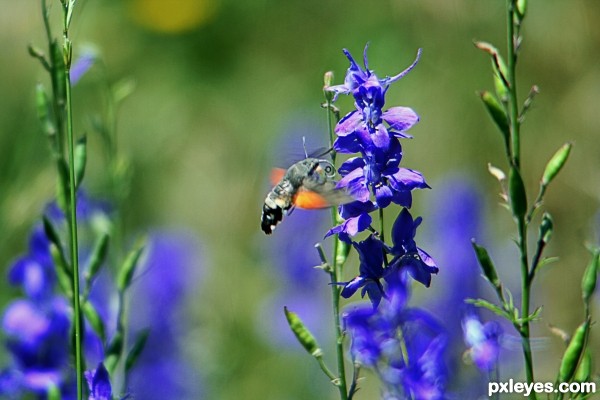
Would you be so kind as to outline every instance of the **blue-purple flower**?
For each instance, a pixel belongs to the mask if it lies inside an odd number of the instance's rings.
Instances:
[[[398,138],[411,138],[406,132],[419,121],[419,116],[409,107],[394,107],[384,110],[386,92],[391,84],[407,74],[417,63],[421,52],[419,51],[416,59],[410,67],[396,76],[379,79],[368,66],[365,46],[364,59],[364,69],[359,66],[348,51],[343,50],[351,63],[343,85],[329,87],[328,90],[334,92],[334,100],[340,94],[352,94],[355,100],[355,109],[340,120],[335,129],[337,137],[333,145],[336,151],[342,153],[360,153],[359,157],[350,158],[340,166],[339,171],[342,178],[336,186],[340,189],[344,189],[358,201],[340,208],[340,214],[348,214],[347,221],[329,231],[326,235],[338,234],[342,240],[349,241],[349,237],[368,228],[371,219],[366,214],[378,208],[384,208],[393,203],[410,208],[412,201],[411,190],[429,187],[420,172],[399,166],[402,156],[402,147]],[[350,208],[352,212],[343,209]]]
[[[392,236],[393,246],[390,251],[394,258],[390,264],[390,268],[400,270],[405,270],[416,280],[429,287],[431,280],[431,274],[437,274],[439,270],[430,255],[416,245],[414,238],[418,227],[422,221],[421,217],[413,219],[408,209],[404,208],[400,213],[395,222],[392,229]]]
[[[84,373],[89,389],[90,394],[88,400],[112,400],[112,389],[110,381],[110,376],[103,363],[99,363],[96,369]]]
[[[371,235],[365,240],[358,243],[353,243],[359,255],[360,260],[359,275],[345,284],[341,292],[341,296],[348,298],[352,296],[359,288],[362,288],[361,297],[367,294],[374,307],[378,306],[384,294],[383,288],[380,280],[384,277],[385,270],[383,266],[384,246],[382,242],[373,235]]]
[[[444,355],[447,343],[446,335],[438,322],[429,314],[423,310],[406,307],[408,291],[404,274],[395,274],[388,288],[388,301],[381,304],[379,308],[357,307],[345,313],[344,319],[352,340],[351,351],[355,360],[364,366],[374,370],[384,385],[383,399],[411,398],[418,399],[444,399],[447,372],[444,362]]]
[[[468,347],[468,353],[471,359],[480,370],[487,372],[493,369],[496,365],[498,361],[500,350],[500,339],[502,332],[499,324],[494,321],[490,321],[484,324],[473,314],[469,314],[464,318],[462,323],[464,335],[464,340]]]

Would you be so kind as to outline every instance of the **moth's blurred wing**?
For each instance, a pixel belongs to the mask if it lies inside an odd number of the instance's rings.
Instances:
[[[342,189],[337,189],[334,181],[328,180],[320,182],[318,180],[310,179],[305,179],[303,185],[298,192],[294,200],[294,204],[298,207],[311,209],[318,208],[323,208],[348,203],[355,200],[351,196]]]
[[[273,168],[270,175],[270,180],[272,184],[274,186],[278,184],[283,178],[285,174],[286,170],[282,168]]]

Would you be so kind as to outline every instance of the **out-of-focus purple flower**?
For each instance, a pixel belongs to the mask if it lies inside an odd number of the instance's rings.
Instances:
[[[447,374],[443,358],[447,343],[446,335],[438,322],[430,315],[422,310],[406,307],[408,291],[404,274],[397,274],[391,280],[388,289],[388,301],[383,302],[378,309],[357,307],[345,313],[344,319],[352,340],[351,351],[356,360],[366,367],[374,370],[384,385],[383,399],[413,398],[418,399],[444,399]]]
[[[371,234],[366,240],[354,244],[360,258],[359,276],[344,284],[344,287],[341,292],[341,296],[345,298],[349,298],[360,288],[362,288],[361,295],[363,298],[366,293],[375,309],[379,304],[384,294],[382,285],[380,281],[384,274],[383,262],[384,252],[384,247],[382,242]]]
[[[68,308],[63,298],[56,297],[51,299],[47,299],[42,303],[32,301],[28,299],[19,299],[10,304],[5,311],[2,323],[2,328],[6,336],[6,346],[12,357],[14,365],[14,370],[10,375],[19,379],[14,386],[18,386],[22,390],[43,394],[51,385],[60,386],[66,381],[67,377],[64,370],[68,362],[69,336],[69,321]]]
[[[74,85],[84,76],[94,64],[98,57],[95,51],[88,49],[82,53],[80,57],[76,59],[71,67],[70,72],[71,84]]]
[[[88,385],[90,394],[88,400],[113,400],[112,388],[110,381],[110,376],[103,363],[99,363],[96,369],[89,371],[85,371],[84,375]],[[127,398],[127,395],[120,400]]]
[[[391,270],[406,270],[416,280],[429,287],[431,280],[431,274],[437,274],[439,270],[434,261],[426,252],[417,246],[414,239],[417,228],[422,221],[421,217],[413,219],[408,209],[404,208],[400,213],[395,222],[392,229],[392,236],[393,246],[390,251],[394,258],[390,264]]]
[[[344,162],[338,170],[342,178],[336,186],[346,191],[362,205],[363,210],[354,206],[348,220],[330,230],[327,235],[338,234],[342,240],[349,241],[349,237],[368,228],[370,221],[368,213],[378,208],[384,208],[393,203],[410,208],[412,201],[411,190],[429,188],[420,172],[399,167],[402,156],[402,148],[398,138],[411,138],[406,132],[419,121],[418,115],[409,107],[393,107],[384,111],[385,95],[390,84],[407,74],[416,64],[420,56],[420,49],[416,59],[410,67],[396,76],[379,79],[368,66],[365,46],[364,57],[364,69],[359,66],[348,51],[343,50],[350,62],[344,84],[327,88],[334,93],[334,100],[340,94],[353,94],[356,109],[342,118],[336,126],[335,131],[337,137],[333,145],[336,151],[342,153],[360,153],[360,157],[353,157]],[[345,211],[340,207],[340,214]]]
[[[83,223],[87,223],[95,216],[101,215],[108,216],[112,212],[113,208],[109,202],[101,199],[90,198],[85,190],[77,190],[76,209],[78,222]],[[46,206],[44,214],[51,220],[56,223],[64,222],[65,218],[64,213],[56,202],[51,202]]]
[[[9,269],[9,282],[13,285],[19,285],[28,297],[40,301],[51,296],[54,287],[55,279],[55,274],[53,269],[53,265],[49,249],[49,242],[41,224],[34,227],[29,240],[29,248],[27,253],[16,260]]]
[[[201,398],[201,379],[197,370],[191,367],[181,340],[186,329],[182,315],[184,303],[198,287],[201,259],[199,243],[194,235],[182,232],[164,231],[151,234],[148,245],[148,252],[132,287],[130,308],[137,311],[131,314],[129,323],[133,341],[136,334],[143,329],[151,328],[144,350],[129,375],[130,392],[137,398],[149,400],[171,398]]]
[[[501,329],[499,324],[494,321],[490,321],[484,324],[473,314],[469,314],[464,318],[462,323],[465,343],[467,344],[470,357],[477,367],[481,370],[487,372],[493,369],[496,365],[498,361],[500,350],[500,345]]]

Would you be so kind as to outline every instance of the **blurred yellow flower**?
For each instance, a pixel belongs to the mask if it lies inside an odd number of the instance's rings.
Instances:
[[[216,0],[211,0],[132,0],[130,9],[133,19],[141,25],[149,29],[166,33],[175,34],[191,30],[206,23],[214,16],[216,8]]]

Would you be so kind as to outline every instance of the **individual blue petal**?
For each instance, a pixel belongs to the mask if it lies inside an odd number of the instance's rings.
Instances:
[[[390,137],[387,129],[381,124],[376,127],[375,131],[372,135],[372,140],[374,145],[378,148],[383,150],[387,150],[390,145]]]
[[[355,236],[356,234],[365,230],[371,225],[372,219],[369,214],[360,214],[355,217],[350,217],[346,219],[343,223],[331,229],[326,233],[325,238],[335,234],[338,234],[339,239],[345,242],[351,243],[350,236]]]
[[[398,255],[402,255],[401,251],[411,251],[412,249],[407,249],[407,244],[412,244],[415,232],[413,218],[407,208],[403,208],[396,219],[393,225],[391,234],[394,245],[394,251],[396,251]]]
[[[411,108],[398,106],[397,107],[393,107],[383,112],[382,119],[390,126],[390,133],[393,132],[394,136],[401,137],[412,137],[409,135],[405,135],[403,132],[409,129],[417,123],[419,122],[419,116]]]
[[[371,302],[374,309],[378,307],[384,294],[383,288],[380,281],[369,281],[363,288],[361,293],[361,297],[364,297],[366,293]]]
[[[401,167],[397,172],[389,177],[390,186],[395,190],[400,191],[429,188],[423,176],[420,172],[410,169]]]
[[[412,193],[409,191],[394,191],[394,194],[392,200],[394,203],[404,207],[409,208],[412,206]]]
[[[336,134],[341,137],[346,136],[349,134],[353,133],[362,122],[361,115],[356,109],[345,116],[336,124],[335,131]]]
[[[346,136],[340,136],[336,138],[333,144],[333,148],[336,152],[345,154],[358,153],[363,149],[355,133],[352,133]]]
[[[346,298],[350,298],[356,291],[362,287],[367,283],[367,279],[366,278],[361,276],[357,276],[350,281],[344,284],[344,287],[340,293],[342,297]]]
[[[365,161],[363,158],[359,157],[352,157],[345,161],[338,169],[338,173],[342,176],[344,176],[357,169],[362,168],[365,166]]]
[[[362,214],[367,214],[377,209],[377,206],[371,201],[362,202],[358,201],[354,201],[343,205],[339,207],[340,216],[345,219],[354,217],[359,216]]]
[[[103,363],[99,363],[97,369],[90,371],[86,371],[84,374],[88,384],[90,392],[89,400],[112,400],[112,390],[110,382],[110,378],[108,372],[105,367]]]
[[[366,185],[366,181],[364,177],[364,172],[362,168],[358,168],[353,171],[349,173],[340,180],[337,184],[337,188],[346,188],[347,193],[359,201],[364,202],[369,201],[370,193]]]
[[[380,208],[384,208],[388,206],[391,202],[393,198],[393,193],[391,189],[387,186],[383,185],[375,186],[375,194],[377,206]]]

